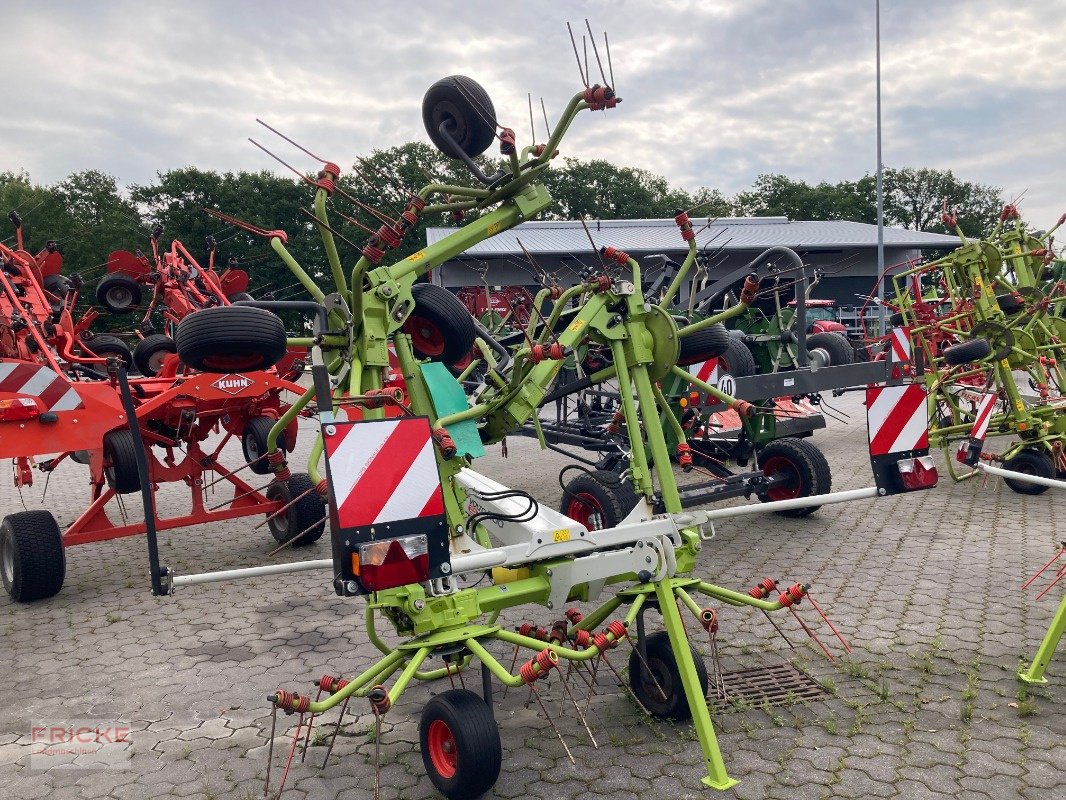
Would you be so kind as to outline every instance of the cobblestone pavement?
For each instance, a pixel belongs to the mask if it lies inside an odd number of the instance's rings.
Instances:
[[[814,595],[855,645],[854,655],[829,664],[786,614],[777,616],[798,649],[790,650],[761,614],[728,608],[721,613],[721,657],[726,670],[792,661],[818,679],[829,695],[822,701],[770,707],[735,704],[714,718],[729,771],[741,784],[721,796],[747,798],[1047,798],[1064,795],[1066,768],[1066,653],[1059,653],[1048,671],[1049,684],[1024,693],[1014,676],[1021,660],[1031,658],[1060,599],[1053,594],[1038,603],[1018,585],[1049,557],[1058,538],[1053,493],[1024,498],[996,482],[953,485],[945,480],[931,493],[830,506],[801,521],[761,515],[722,522],[699,558],[702,577],[742,591],[764,576],[814,582]],[[143,537],[69,549],[66,586],[57,598],[27,606],[0,600],[0,798],[261,797],[271,720],[265,695],[279,686],[307,690],[320,674],[353,675],[373,659],[358,601],[340,601],[321,572],[187,588],[170,598],[150,597]],[[495,796],[570,798],[588,794],[677,799],[715,794],[700,787],[701,757],[693,732],[685,726],[646,721],[606,670],[589,713],[599,748],[594,749],[556,681],[544,698],[573,753],[575,767],[526,691],[511,691],[496,711],[506,752]],[[328,767],[319,769],[336,712],[322,720],[305,763],[293,762],[286,798],[371,798],[374,778],[372,717],[363,701],[350,707]],[[132,752],[124,769],[30,768],[30,725],[75,717],[118,720],[132,726]],[[162,534],[163,559],[180,573],[260,564],[274,542],[247,520]],[[417,748],[417,714],[442,682],[415,685],[385,720],[380,740],[382,799],[435,797]],[[525,440],[510,440],[510,459],[491,454],[478,469],[553,504],[561,497],[555,474],[564,461]],[[833,423],[813,439],[830,457],[836,490],[870,484],[860,402],[854,395],[838,403],[853,416],[850,425]],[[88,491],[78,465],[67,464],[53,476],[45,504],[67,525],[83,506]],[[276,785],[295,719],[280,716],[272,768]],[[549,611],[526,607],[504,615],[508,625],[529,618],[550,623]],[[20,497],[5,480],[0,500],[5,510],[21,509]],[[286,558],[329,557],[328,541]],[[42,482],[24,493],[28,508],[40,507]],[[162,508],[182,508],[170,490],[160,494]],[[701,631],[693,639],[705,655],[710,653]]]

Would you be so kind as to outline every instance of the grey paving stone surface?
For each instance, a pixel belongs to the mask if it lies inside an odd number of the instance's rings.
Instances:
[[[1040,602],[1018,588],[1063,538],[1053,493],[1025,498],[994,481],[952,484],[944,479],[934,492],[826,507],[805,520],[761,516],[722,521],[698,560],[701,577],[744,591],[762,577],[812,582],[814,595],[856,648],[853,654],[830,664],[784,613],[778,619],[798,649],[789,649],[760,614],[721,608],[721,657],[725,670],[788,661],[806,670],[831,692],[824,701],[775,708],[732,707],[714,720],[728,769],[742,783],[723,795],[744,798],[1050,798],[1066,794],[1066,653],[1058,654],[1048,670],[1049,685],[1022,692],[1014,676],[1021,660],[1031,658],[1059,600],[1053,595]],[[279,686],[306,692],[322,673],[352,676],[374,660],[359,602],[336,599],[321,572],[187,588],[170,598],[150,597],[143,537],[70,548],[66,586],[57,598],[28,606],[0,601],[0,798],[254,798],[263,795],[271,719],[265,696]],[[540,690],[577,763],[572,765],[536,703],[526,709],[527,692],[511,690],[496,708],[506,756],[494,797],[714,797],[700,785],[702,755],[690,728],[645,719],[608,670],[601,670],[589,717],[599,748],[592,747],[557,678]],[[338,722],[336,711],[318,722],[304,763],[294,758],[285,798],[371,798],[374,780],[373,718],[363,701],[348,707],[330,763],[320,770],[326,742]],[[31,724],[88,717],[122,721],[131,727],[132,755],[124,770],[32,769],[29,764]],[[274,542],[250,519],[162,533],[162,558],[180,573],[262,564]],[[427,698],[449,686],[447,681],[414,685],[385,720],[380,742],[382,799],[435,797],[417,748],[417,718]],[[508,460],[495,449],[477,468],[552,505],[560,500],[556,474],[566,460],[512,438]],[[833,467],[834,490],[869,485],[862,407],[854,394],[833,402],[853,418],[815,435]],[[80,467],[67,463],[53,475],[42,503],[43,480],[20,495],[6,481],[0,488],[0,511],[47,507],[67,526],[86,504],[89,490]],[[271,773],[275,787],[291,742],[296,718],[280,716]],[[503,621],[551,623],[551,611],[528,607],[505,612]],[[163,513],[181,512],[188,500],[170,485],[157,495]],[[305,550],[280,554],[276,561],[329,557],[327,540]],[[312,439],[306,429],[293,462],[301,463]],[[691,638],[705,657],[710,647],[697,628]],[[124,513],[139,518],[136,496],[130,496]],[[806,605],[800,612],[810,624],[818,620]]]

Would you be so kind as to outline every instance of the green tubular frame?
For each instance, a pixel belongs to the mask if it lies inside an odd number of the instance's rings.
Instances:
[[[1044,673],[1053,656],[1066,627],[1066,596],[1064,596],[1049,628],[1032,662],[1028,668],[1019,672],[1018,677],[1021,681],[1031,684],[1041,684],[1047,682]]]

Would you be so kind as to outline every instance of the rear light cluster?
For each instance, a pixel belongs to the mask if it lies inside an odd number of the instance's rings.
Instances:
[[[10,399],[0,400],[0,422],[9,421],[18,421],[34,419],[40,416],[40,411],[35,399],[24,397]]]
[[[905,491],[910,491],[926,489],[936,486],[938,479],[938,474],[932,456],[926,455],[918,457],[901,459],[897,464],[902,484]]]
[[[359,544],[358,551],[352,554],[352,570],[367,591],[378,591],[426,581],[429,576],[428,538],[425,534]]]

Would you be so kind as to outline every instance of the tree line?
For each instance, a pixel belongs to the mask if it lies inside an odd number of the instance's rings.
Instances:
[[[301,180],[266,172],[218,172],[190,167],[160,172],[151,183],[121,187],[114,177],[93,169],[77,172],[51,185],[38,184],[25,172],[0,172],[0,214],[14,209],[23,217],[26,248],[36,253],[49,240],[58,241],[65,258],[64,273],[79,273],[90,286],[103,273],[110,250],[148,251],[151,228],[157,224],[164,226],[163,243],[179,238],[193,254],[204,253],[205,236],[215,236],[223,263],[232,257],[251,274],[250,291],[258,296],[271,289],[280,298],[300,293],[287,269],[276,258],[264,240],[235,229],[204,213],[205,208],[216,209],[268,229],[282,229],[289,235],[289,249],[305,268],[325,281],[328,274],[315,225],[302,209],[310,209],[314,190]],[[643,169],[619,166],[606,161],[564,158],[545,174],[544,183],[556,201],[543,219],[633,219],[672,217],[677,209],[691,209],[694,217],[785,216],[797,220],[846,220],[876,223],[875,180],[868,174],[854,181],[810,183],[777,174],[759,175],[752,187],[731,197],[706,186],[693,192],[672,185],[663,177]],[[967,235],[981,236],[993,223],[1002,204],[1001,189],[959,179],[950,170],[903,168],[884,171],[885,225],[943,233],[940,215],[943,200],[958,208],[959,224]],[[357,161],[338,183],[347,194],[390,217],[397,218],[409,194],[430,181],[469,184],[465,168],[424,143],[414,142],[375,152]],[[354,264],[366,234],[356,225],[334,215],[343,264]],[[425,227],[459,224],[449,214],[427,215],[390,259],[403,258],[425,243]],[[381,224],[356,204],[335,196],[333,206],[370,229]],[[10,245],[14,238],[11,222],[0,223],[0,239]],[[482,168],[491,172],[501,163],[482,157]]]

